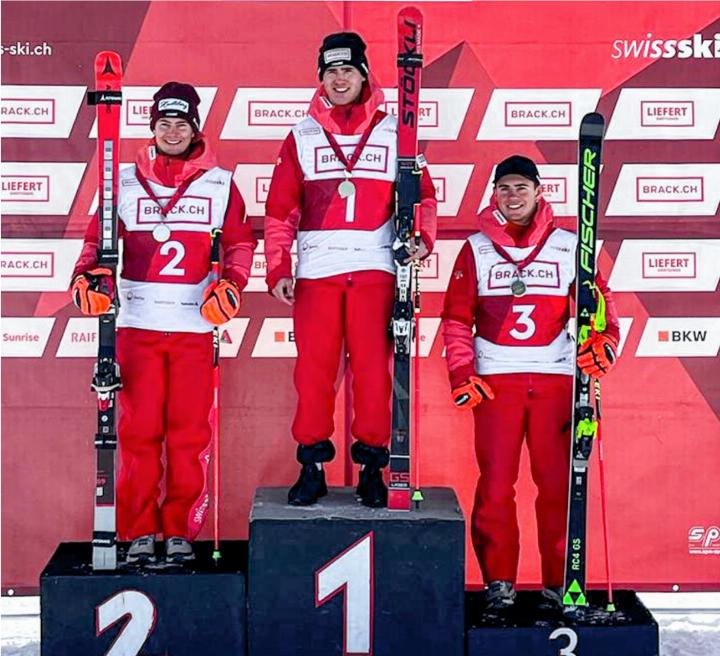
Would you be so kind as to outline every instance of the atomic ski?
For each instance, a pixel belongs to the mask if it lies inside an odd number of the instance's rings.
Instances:
[[[92,564],[94,570],[111,570],[117,567],[115,488],[115,454],[117,443],[115,401],[117,391],[121,388],[120,373],[115,357],[115,331],[116,317],[119,306],[115,292],[114,301],[107,313],[99,317],[98,356],[91,387],[98,394],[97,416],[98,424],[95,439],[97,458]],[[97,253],[97,265],[112,270],[114,280],[118,263],[117,188],[122,92],[122,64],[119,54],[109,51],[97,53],[95,61],[96,91],[88,93],[88,104],[96,106],[97,124],[98,196],[98,217],[99,235]]]
[[[418,155],[417,140],[422,61],[423,16],[415,7],[406,7],[398,15],[398,133],[395,224],[396,238],[393,247],[396,270],[395,297],[390,328],[394,344],[391,446],[390,450],[388,508],[394,510],[410,510],[410,415],[411,401],[410,394],[411,350],[416,328],[414,314],[418,301],[416,284],[413,292],[413,264],[402,264],[408,256],[407,247],[413,237],[419,244],[420,232],[415,218],[420,199],[420,178],[425,161]]]
[[[575,339],[576,357],[580,345],[589,337],[592,330],[602,331],[605,327],[604,302],[596,289],[596,245],[599,217],[599,189],[602,143],[605,125],[603,116],[596,112],[585,115],[580,125],[578,165],[578,242],[576,260],[576,318]],[[594,413],[591,394],[592,379],[584,373],[575,365],[571,435],[569,497],[563,604],[568,609],[587,605],[586,580],[586,550],[587,477],[589,461],[598,426]]]

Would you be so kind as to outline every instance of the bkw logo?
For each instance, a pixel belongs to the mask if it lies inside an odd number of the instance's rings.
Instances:
[[[703,330],[674,330],[672,331],[662,330],[658,332],[658,342],[706,342],[707,331]]]

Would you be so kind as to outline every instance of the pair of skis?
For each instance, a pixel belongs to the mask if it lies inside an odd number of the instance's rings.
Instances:
[[[597,379],[593,380],[576,366],[574,375],[571,435],[566,554],[564,584],[562,600],[566,610],[571,611],[588,605],[586,583],[586,552],[587,486],[588,467],[594,441],[600,435],[600,385]],[[594,331],[601,332],[605,329],[605,302],[596,287],[596,249],[599,219],[599,187],[602,145],[605,125],[603,116],[597,113],[589,113],[583,119],[580,127],[578,165],[578,212],[577,227],[578,243],[576,259],[576,320],[575,337],[576,357],[580,346]],[[602,446],[600,442],[600,469],[606,564],[608,580],[608,610],[614,610],[610,580],[604,496],[604,481]],[[596,403],[593,408],[593,391]]]
[[[393,247],[396,269],[395,295],[390,330],[393,340],[392,422],[389,470],[388,505],[389,510],[410,510],[411,500],[418,504],[422,501],[422,494],[418,488],[411,495],[411,462],[410,443],[412,422],[417,436],[418,422],[418,404],[415,398],[415,414],[411,423],[411,376],[412,347],[414,339],[417,354],[418,339],[416,314],[419,310],[418,263],[404,263],[408,256],[407,249],[413,239],[417,246],[420,242],[419,221],[417,215],[420,199],[420,179],[425,160],[418,153],[417,139],[422,62],[423,16],[415,7],[406,7],[398,15],[398,135],[395,224],[396,237]],[[416,362],[415,367],[415,397],[418,390]]]

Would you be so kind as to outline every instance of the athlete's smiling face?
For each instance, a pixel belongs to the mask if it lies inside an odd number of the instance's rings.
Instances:
[[[182,155],[189,147],[192,141],[194,134],[193,129],[189,122],[184,119],[178,118],[170,118],[162,117],[156,123],[153,132],[158,150],[165,155],[174,156]]]
[[[322,84],[328,98],[332,104],[338,106],[347,105],[356,101],[359,97],[362,89],[362,85],[365,79],[359,70],[352,66],[346,65],[344,66],[336,66],[330,67],[324,71],[322,79]]]
[[[495,191],[498,207],[507,220],[517,225],[525,226],[531,222],[541,193],[541,187],[525,177],[515,174],[508,174],[498,180],[495,186]]]

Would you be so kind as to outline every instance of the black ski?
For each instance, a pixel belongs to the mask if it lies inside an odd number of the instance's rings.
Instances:
[[[388,508],[394,510],[410,510],[411,474],[410,461],[411,357],[412,343],[416,336],[415,312],[417,297],[413,290],[413,264],[402,264],[408,255],[406,248],[412,238],[419,240],[419,232],[416,220],[416,211],[420,201],[420,180],[422,159],[418,157],[417,138],[422,61],[423,16],[415,7],[405,7],[398,13],[398,138],[395,223],[396,237],[393,248],[397,269],[393,314],[390,327],[394,344],[391,446],[390,450]]]
[[[579,345],[589,337],[593,327],[601,332],[604,328],[604,303],[599,303],[595,285],[596,267],[596,247],[599,218],[599,189],[602,143],[605,124],[603,116],[597,113],[590,113],[583,118],[580,128],[578,166],[578,241],[576,263],[576,358]],[[587,605],[586,578],[586,550],[587,482],[588,466],[593,444],[598,428],[591,394],[592,380],[576,366],[573,390],[573,411],[572,415],[568,517],[563,603],[567,610]]]
[[[119,307],[116,291],[114,302],[107,313],[99,317],[98,355],[91,387],[97,394],[97,432],[95,438],[97,458],[92,559],[93,570],[114,570],[117,566],[117,548],[115,486],[115,456],[117,443],[116,422],[116,393],[121,387],[119,368],[115,358],[115,331],[116,317]],[[115,277],[118,262],[117,183],[119,163],[120,120],[122,96],[122,64],[119,54],[109,51],[99,52],[95,59],[96,91],[88,93],[88,103],[96,106],[97,121],[98,197],[98,213],[99,235],[97,253],[97,266],[110,269]]]

